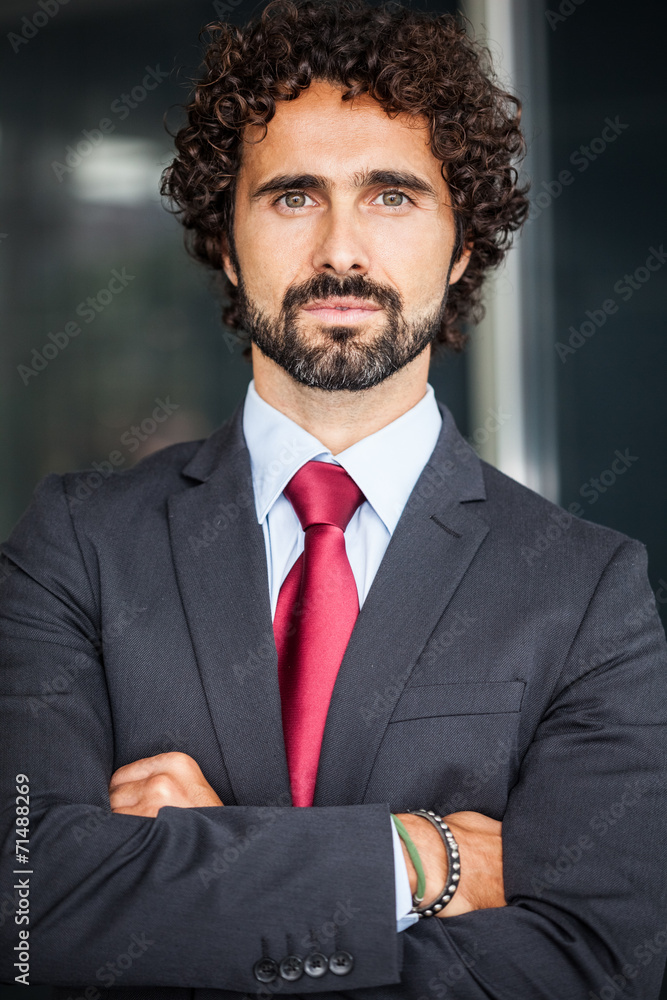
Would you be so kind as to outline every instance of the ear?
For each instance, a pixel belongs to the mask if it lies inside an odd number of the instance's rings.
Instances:
[[[238,286],[238,276],[232,262],[231,256],[229,252],[229,247],[227,239],[224,235],[221,239],[221,254],[224,271],[230,281],[233,285]]]
[[[473,250],[473,246],[471,243],[470,245],[466,245],[459,258],[452,268],[449,280],[449,285],[456,283],[463,275],[468,265]]]

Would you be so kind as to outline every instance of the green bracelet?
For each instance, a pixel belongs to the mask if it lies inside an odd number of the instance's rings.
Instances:
[[[399,835],[405,844],[406,848],[415,868],[418,878],[416,894],[412,895],[413,906],[417,906],[423,902],[425,887],[425,876],[422,864],[418,852],[405,827],[401,820],[394,814],[390,814],[393,820]]]

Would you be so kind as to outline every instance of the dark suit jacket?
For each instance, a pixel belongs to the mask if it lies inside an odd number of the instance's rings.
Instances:
[[[206,440],[170,446],[122,472],[47,474],[2,550],[1,631],[3,863],[1,979],[12,983],[18,928],[13,921],[14,776],[23,772],[30,780],[30,982],[61,986],[56,997],[236,1000],[243,994],[344,994],[368,1000],[588,998],[615,983],[625,997],[656,998],[665,960],[666,891],[667,646],[647,577],[645,546],[620,533],[576,518],[484,463],[460,436],[446,406],[438,443],[408,502],[359,616],[337,678],[325,729],[313,808],[291,808],[262,530],[256,519],[241,407]],[[472,809],[502,821],[506,907],[421,922],[397,934],[390,814],[419,806],[446,813]],[[110,814],[107,783],[118,766],[172,749],[190,753],[226,806],[195,809],[163,808],[155,819]],[[349,952],[353,968],[261,983],[253,971],[258,959]]]

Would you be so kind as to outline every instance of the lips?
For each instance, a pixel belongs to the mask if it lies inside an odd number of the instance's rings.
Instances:
[[[379,307],[367,299],[362,299],[351,297],[336,297],[323,300],[317,300],[304,307],[305,311],[328,310],[334,310],[343,312],[351,310],[378,311]]]

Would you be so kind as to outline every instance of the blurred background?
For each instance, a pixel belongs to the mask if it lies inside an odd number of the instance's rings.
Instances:
[[[127,468],[148,453],[177,441],[205,437],[225,420],[243,395],[252,372],[234,336],[222,326],[209,275],[184,253],[181,227],[162,205],[158,190],[160,174],[174,153],[164,122],[175,131],[201,60],[200,27],[221,17],[239,24],[263,4],[245,0],[3,0],[0,12],[0,263],[2,334],[0,341],[0,537],[5,538],[28,503],[35,485],[47,473],[91,468],[115,454],[115,467]],[[616,0],[460,0],[474,33],[487,40],[504,80],[524,102],[524,122],[529,151],[522,173],[532,179],[531,215],[506,264],[487,284],[488,317],[471,332],[470,349],[434,364],[429,380],[481,457],[568,509],[644,541],[648,549],[650,578],[663,619],[667,623],[666,425],[664,407],[667,352],[664,316],[667,228],[665,181],[664,7],[656,2],[629,7]],[[456,3],[414,1],[416,6],[437,11],[455,10]],[[160,406],[169,417],[159,423],[151,414]]]

